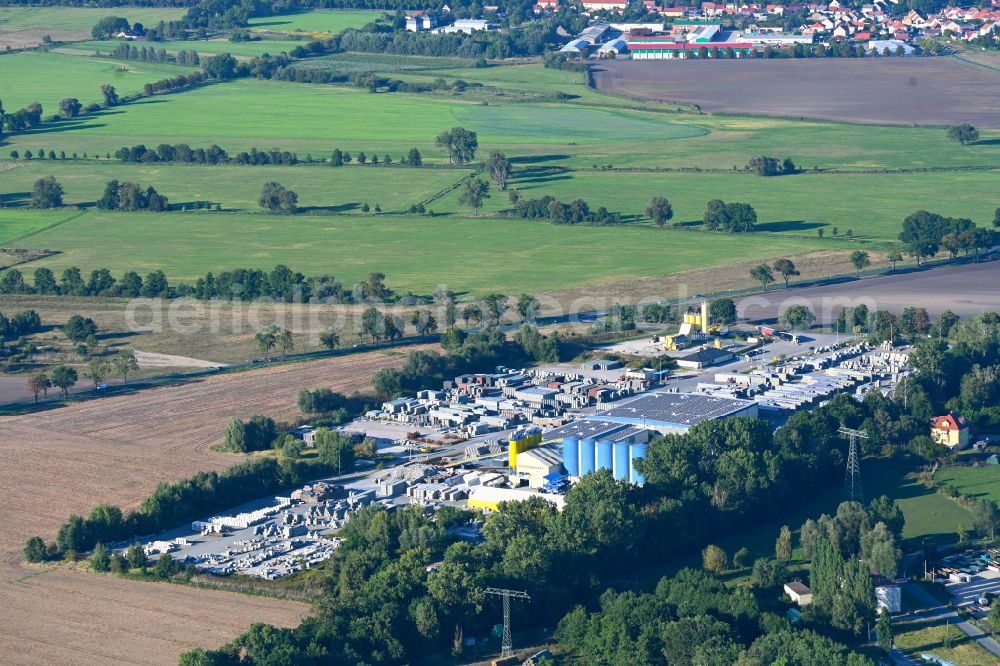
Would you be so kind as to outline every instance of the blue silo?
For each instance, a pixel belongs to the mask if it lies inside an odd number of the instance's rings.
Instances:
[[[594,472],[595,464],[595,440],[592,438],[584,438],[580,443],[579,475],[582,476],[586,474]]]
[[[644,476],[635,469],[634,460],[641,458],[646,458],[647,454],[647,444],[643,443],[632,444],[631,450],[630,469],[630,480],[633,484],[641,486],[644,485],[645,480]]]
[[[606,469],[610,471],[613,470],[613,443],[609,440],[602,440],[597,443],[597,460],[596,465],[597,469]]]
[[[614,478],[617,480],[628,480],[630,464],[629,451],[630,448],[628,442],[616,442],[614,448]]]
[[[563,439],[563,463],[567,473],[571,476],[579,476],[579,441],[577,437],[568,436]]]

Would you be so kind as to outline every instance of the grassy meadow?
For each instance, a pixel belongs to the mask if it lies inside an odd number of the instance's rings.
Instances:
[[[957,627],[952,624],[916,620],[902,623],[894,623],[894,645],[913,660],[920,660],[920,655],[926,653],[957,666],[992,666],[996,664],[996,659]],[[946,635],[950,640],[950,647],[945,647]]]
[[[181,164],[123,164],[114,159],[106,162],[74,163],[70,161],[31,161],[18,168],[0,172],[0,200],[7,206],[26,206],[30,204],[32,184],[40,177],[54,175],[64,185],[64,204],[90,207],[101,197],[107,182],[113,180],[137,182],[143,186],[152,186],[176,205],[208,201],[221,204],[223,211],[241,210],[258,211],[258,198],[265,182],[276,181],[299,194],[299,206],[306,211],[321,209],[326,212],[359,212],[364,203],[377,204],[386,212],[400,212],[461,180],[468,172],[464,170],[389,168],[378,166],[354,166],[336,169],[314,165],[290,167],[255,166],[208,166]]]
[[[954,489],[963,495],[1000,502],[1000,465],[985,465],[981,467],[961,466],[943,468],[935,474],[935,481]]]
[[[482,151],[501,147],[513,154],[557,155],[584,145],[608,147],[606,127],[615,126],[615,142],[624,153],[641,144],[667,144],[678,138],[704,135],[708,131],[697,126],[662,122],[660,115],[599,108],[534,105],[487,106],[428,96],[393,94],[373,95],[355,88],[249,80],[241,80],[148,99],[62,124],[53,149],[77,152],[112,152],[122,145],[188,142],[193,146],[217,143],[231,151],[255,146],[274,146],[303,153],[329,151],[336,147],[401,155],[415,144],[431,158],[444,159],[440,151],[433,148],[434,138],[447,127],[461,126],[478,131]],[[12,136],[8,142],[12,148],[29,149],[39,141],[38,132]]]
[[[896,241],[905,216],[922,208],[953,216],[968,217],[982,225],[990,226],[996,204],[983,196],[983,192],[995,186],[1000,178],[997,172],[970,171],[951,174],[923,173],[889,174],[807,174],[766,178],[746,173],[651,173],[549,170],[527,167],[518,173],[508,189],[516,189],[522,198],[539,198],[547,194],[562,201],[583,198],[594,208],[601,206],[628,216],[642,216],[651,197],[662,196],[671,201],[674,211],[673,224],[699,227],[707,202],[712,199],[749,202],[757,210],[760,231],[815,235],[820,227],[829,236],[835,226],[842,235],[852,228],[855,238]],[[435,210],[442,212],[467,212],[456,191],[435,204]],[[484,210],[503,210],[511,206],[505,193],[495,192],[484,204]]]
[[[154,26],[161,21],[179,20],[184,14],[186,10],[182,8],[140,7],[117,7],[113,8],[83,7],[0,7],[0,32],[17,29],[41,29],[81,31],[89,36],[92,27],[103,17],[111,15],[126,17],[131,23],[139,22],[149,26]]]
[[[325,151],[337,147],[367,151],[377,142],[381,152],[417,147],[434,157],[433,138],[444,128],[459,125],[478,132],[482,153],[498,148],[513,156],[530,156],[548,163],[580,168],[607,165],[632,168],[741,168],[755,153],[791,157],[801,168],[884,169],[939,167],[1000,166],[1000,132],[983,131],[983,142],[963,147],[947,140],[944,131],[937,128],[871,127],[812,121],[707,116],[673,113],[651,104],[648,112],[577,100],[559,104],[483,102],[457,94],[371,94],[355,88],[250,80],[242,80],[159,97],[84,118],[59,129],[60,151],[112,151],[124,143],[188,142],[196,145],[214,141],[232,150],[261,144],[299,151]],[[32,53],[26,67],[0,70],[0,86],[22,87],[17,99],[45,97],[42,90],[32,93],[30,79],[43,80],[45,71],[66,71],[85,90],[98,88],[114,62],[59,54]],[[551,79],[573,82],[583,91],[581,75],[533,66],[457,70],[470,81],[495,79],[509,69],[511,78],[524,79],[537,73],[546,84],[539,89],[552,94]],[[122,79],[134,80],[136,90],[147,80],[178,72],[175,67],[127,62],[132,71],[121,74]],[[9,138],[12,147],[24,148],[36,138],[30,134]],[[364,71],[363,59],[343,59],[352,71]],[[87,95],[71,90],[48,92],[47,98],[56,101],[67,94]],[[435,79],[437,70],[425,76]],[[184,42],[189,46],[206,42]]]
[[[385,272],[396,289],[432,294],[438,284],[479,293],[499,290],[508,293],[548,290],[681,272],[719,262],[718,239],[712,235],[643,227],[566,227],[531,221],[448,217],[377,215],[368,216],[318,215],[272,216],[253,214],[186,213],[118,213],[90,210],[72,222],[52,227],[52,212],[26,211],[0,214],[0,236],[14,236],[3,231],[6,221],[13,218],[22,229],[43,229],[8,245],[59,249],[61,254],[30,264],[29,270],[42,265],[57,269],[73,265],[90,268],[106,266],[116,271],[163,269],[171,279],[191,281],[205,272],[238,267],[269,268],[282,262],[306,274],[332,273],[349,285],[376,270]],[[746,238],[725,253],[727,262],[800,254],[816,248],[813,241],[759,235]]]
[[[68,97],[76,97],[85,105],[103,100],[100,88],[105,83],[114,85],[120,96],[141,91],[145,83],[172,77],[191,70],[189,68],[157,63],[98,58],[86,58],[63,54],[40,52],[24,52],[2,56],[0,63],[0,98],[9,113],[36,101],[42,104],[45,116],[57,114],[59,101]]]
[[[0,214],[0,240],[12,246],[60,250],[43,265],[148,269],[163,268],[172,279],[189,280],[208,270],[285,262],[304,272],[335,272],[353,280],[376,268],[393,275],[400,288],[430,291],[444,278],[458,290],[549,290],[674,274],[684,270],[844,247],[816,236],[819,227],[881,242],[895,240],[902,218],[919,207],[986,222],[995,204],[982,194],[996,190],[998,172],[981,170],[919,173],[811,174],[766,179],[737,171],[756,153],[792,158],[801,168],[878,170],[923,167],[1000,166],[1000,132],[983,132],[983,142],[963,147],[948,141],[943,130],[679,113],[674,107],[619,98],[586,88],[583,75],[525,63],[477,68],[462,60],[347,53],[303,61],[296,66],[358,71],[396,71],[413,80],[447,79],[483,83],[489,95],[453,92],[374,94],[352,87],[244,79],[158,96],[5,138],[0,153],[50,151],[104,156],[124,146],[182,142],[201,148],[216,142],[231,153],[257,146],[326,158],[334,148],[398,160],[416,146],[430,165],[448,161],[433,139],[445,128],[460,126],[478,132],[480,158],[500,149],[516,162],[514,185],[523,197],[583,198],[641,224],[603,228],[558,227],[541,222],[473,216],[454,191],[428,204],[435,217],[401,216],[406,209],[459,181],[465,170],[296,167],[124,165],[111,161],[29,161],[0,174],[0,204],[15,208]],[[127,61],[124,73],[114,61],[81,55],[114,44],[83,42],[70,53],[32,52],[5,58],[0,80],[7,109],[40,99],[50,114],[64,95],[92,101],[105,81],[128,93],[148,81],[184,71],[176,66]],[[762,234],[740,237],[651,227],[641,214],[653,195],[671,199],[677,224],[696,227],[709,198],[749,202],[758,210]],[[153,185],[176,205],[206,200],[223,205],[223,213],[117,214],[90,209],[111,178]],[[371,20],[378,13],[317,11],[254,21],[258,30],[339,30],[348,23]],[[27,211],[33,181],[54,174],[66,188],[65,203],[83,207],[84,215]],[[258,215],[256,201],[262,184],[272,179],[296,191],[305,213],[293,218]],[[168,43],[163,48],[215,48],[237,54],[294,43],[270,40],[240,44],[212,40]],[[483,209],[488,213],[510,207],[506,194],[494,191]],[[557,90],[573,96],[566,102],[513,101],[552,95]],[[360,215],[362,204],[381,205],[384,215]],[[38,82],[67,81],[65,90]],[[108,244],[122,250],[109,262]]]
[[[249,21],[251,31],[294,32],[308,33],[317,35],[338,33],[348,28],[361,28],[367,23],[376,21],[382,16],[383,12],[378,10],[315,10],[303,12],[256,18]]]

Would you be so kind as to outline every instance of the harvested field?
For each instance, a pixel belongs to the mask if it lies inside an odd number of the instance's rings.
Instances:
[[[1000,300],[995,287],[1000,274],[1000,261],[990,261],[985,263],[939,268],[917,272],[883,276],[857,281],[814,287],[795,288],[751,296],[737,300],[738,314],[754,319],[773,319],[791,305],[808,304],[816,314],[818,323],[831,323],[842,308],[865,304],[872,311],[883,309],[898,313],[910,306],[924,306],[932,317],[936,317],[946,310],[950,310],[962,317],[971,317],[982,313],[1000,309]]]
[[[871,124],[939,125],[968,122],[978,127],[1000,128],[1000,109],[995,102],[1000,92],[1000,74],[947,57],[918,58],[646,61],[605,61],[594,68],[597,87],[609,92],[652,100],[699,105],[704,111],[812,118]]]
[[[31,568],[21,565],[19,551],[28,537],[37,534],[51,539],[59,525],[72,513],[84,513],[98,502],[110,502],[127,508],[135,506],[161,482],[171,482],[200,470],[221,469],[234,464],[240,457],[211,451],[230,419],[260,413],[287,420],[297,414],[295,399],[298,389],[325,387],[348,393],[368,388],[371,375],[381,367],[402,365],[402,353],[374,352],[211,377],[202,381],[80,403],[43,413],[0,419],[0,486],[6,490],[0,499],[0,513],[8,518],[0,525],[0,604],[9,611],[0,635],[0,654],[12,655],[15,663],[175,663],[179,654],[195,645],[221,645],[257,620],[293,626],[307,607],[301,604],[169,585],[155,585],[93,575]]]
[[[0,647],[6,664],[32,665],[75,664],[153,664],[176,665],[179,655],[195,646],[216,647],[230,641],[254,622],[267,622],[282,626],[296,626],[309,607],[305,604],[227,592],[203,590],[174,584],[133,581],[115,577],[56,570],[31,570],[0,564],[0,601],[3,605],[5,621],[0,633]]]

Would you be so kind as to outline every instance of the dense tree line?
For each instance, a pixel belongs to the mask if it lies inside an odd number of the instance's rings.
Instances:
[[[91,271],[89,279],[85,279],[80,269],[75,266],[63,270],[58,280],[52,270],[47,268],[38,268],[33,272],[33,285],[27,284],[22,273],[16,268],[8,269],[0,283],[0,293],[11,294],[30,294],[76,296],[92,296],[165,297],[173,294],[162,271],[153,271],[144,278],[134,271],[126,272],[119,281],[105,268]]]
[[[272,418],[256,414],[247,421],[239,419],[233,419],[227,427],[224,437],[224,448],[229,451],[237,453],[244,453],[269,449],[278,435],[277,427]]]
[[[603,206],[596,211],[591,210],[588,203],[582,199],[576,199],[569,203],[563,203],[548,195],[538,199],[531,199],[517,200],[509,215],[513,217],[529,219],[547,219],[556,224],[574,224],[605,225],[622,224],[622,218],[620,213],[611,213]]]
[[[134,43],[122,42],[111,51],[111,56],[120,59],[136,60],[146,62],[157,62],[161,63],[174,62],[180,65],[191,66],[198,66],[202,63],[197,50],[181,50],[175,55],[168,54],[164,47],[156,48],[152,46],[138,46]]]
[[[910,358],[916,370],[915,380],[907,382],[907,395],[914,418],[927,419],[951,409],[971,420],[976,427],[989,430],[1000,424],[1000,342],[1000,317],[995,313],[986,313],[961,322],[951,313],[944,313],[929,332],[931,337],[918,341]],[[926,438],[918,438],[916,445],[944,454],[943,447],[930,448]]]
[[[295,153],[273,149],[259,149],[254,147],[249,151],[243,151],[231,156],[226,150],[215,144],[205,148],[192,148],[186,143],[172,145],[160,144],[155,149],[151,149],[142,144],[121,148],[113,155],[121,161],[128,163],[183,163],[216,165],[232,163],[242,165],[295,165],[300,161]]]
[[[899,239],[905,246],[908,254],[914,257],[919,265],[922,259],[934,257],[940,250],[944,249],[949,252],[953,259],[962,251],[967,255],[974,250],[977,254],[982,250],[988,249],[993,245],[994,235],[992,230],[978,227],[971,219],[947,217],[920,209],[905,218]]]
[[[708,202],[706,211],[703,217],[703,223],[710,231],[720,230],[731,233],[744,233],[753,231],[757,220],[756,212],[750,204],[744,203],[727,203],[716,199]]]
[[[771,176],[796,174],[798,170],[791,158],[785,158],[782,162],[776,158],[762,155],[758,155],[751,158],[746,167],[747,171],[753,171],[758,175],[767,177]]]
[[[0,341],[7,339],[13,339],[39,332],[43,326],[40,317],[36,311],[31,309],[27,309],[18,312],[8,318],[3,312],[0,312]],[[6,280],[6,273],[2,278]]]
[[[132,212],[146,210],[156,212],[167,211],[169,206],[168,200],[165,196],[161,195],[151,186],[144,189],[137,183],[112,180],[107,183],[103,195],[97,202],[97,207],[106,210],[118,210]]]
[[[0,294],[32,294],[74,296],[112,296],[161,298],[192,297],[203,300],[220,299],[250,301],[266,298],[287,302],[307,302],[314,301],[346,303],[385,302],[394,299],[394,292],[384,284],[385,274],[372,273],[369,278],[346,289],[343,284],[330,275],[307,277],[282,264],[269,271],[241,268],[216,274],[211,272],[196,280],[195,285],[183,284],[171,285],[163,272],[159,270],[150,272],[144,277],[133,271],[126,272],[120,279],[116,279],[107,268],[92,270],[87,280],[78,267],[63,269],[58,279],[50,268],[38,268],[33,272],[33,284],[28,284],[22,272],[16,268],[6,269],[0,279]]]
[[[2,101],[0,101],[0,125],[2,125],[2,130],[8,132],[16,132],[36,128],[42,123],[43,109],[42,105],[38,102],[34,102],[23,108],[13,112],[4,112]]]
[[[600,609],[590,613],[582,606],[576,607],[559,622],[556,635],[560,642],[571,646],[590,663],[615,664],[732,664],[738,666],[755,666],[759,664],[785,664],[789,666],[866,666],[871,663],[867,658],[852,652],[845,646],[813,631],[794,630],[783,617],[764,611],[753,594],[746,588],[729,589],[724,583],[706,573],[685,569],[672,578],[662,578],[652,593],[640,594],[608,590],[600,598]]]

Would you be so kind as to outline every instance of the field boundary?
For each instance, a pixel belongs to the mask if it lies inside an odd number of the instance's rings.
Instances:
[[[80,218],[90,212],[86,209],[77,209],[77,211],[66,218],[30,232],[19,237],[13,238],[3,244],[8,245],[29,238],[38,234],[52,229]],[[40,257],[35,259],[40,259]]]

